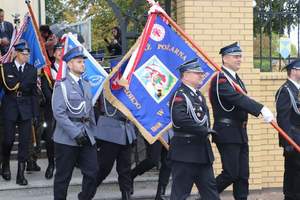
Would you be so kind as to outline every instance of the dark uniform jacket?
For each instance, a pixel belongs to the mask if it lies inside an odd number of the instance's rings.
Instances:
[[[246,126],[248,119],[248,113],[249,113],[255,116],[259,115],[263,105],[255,101],[247,96],[242,94],[237,91],[233,87],[227,79],[224,73],[228,76],[243,89],[246,94],[247,92],[245,86],[239,78],[235,79],[225,68],[221,74],[221,72],[211,79],[211,83],[210,92],[209,90],[211,104],[213,109],[214,123],[213,129],[219,133],[213,137],[213,141],[217,143],[248,143],[248,138],[246,130]],[[225,111],[222,106],[229,111],[230,112]],[[224,123],[224,121],[230,122],[232,123]]]
[[[294,107],[293,108],[292,102],[293,100],[296,104],[296,109],[298,109],[299,111],[300,105],[300,96],[299,91],[295,85],[289,80],[287,80],[279,89],[276,94],[276,100],[277,120],[278,124],[298,145],[300,145],[300,115],[297,114]],[[289,144],[281,137],[279,137],[280,142],[280,146],[286,147]],[[290,91],[291,93],[288,92]]]
[[[3,64],[4,74],[4,78],[6,83],[8,87],[13,88],[19,81],[20,87],[15,91],[10,91],[4,86],[3,81],[3,76],[1,82],[3,89],[4,87],[5,94],[2,101],[3,117],[9,120],[17,120],[20,113],[21,120],[27,120],[38,116],[38,112],[37,89],[37,71],[35,67],[27,63],[25,65],[22,74],[20,75],[15,65],[14,61],[10,63]]]
[[[206,114],[209,119],[208,109],[206,105],[205,98],[200,94],[195,94],[190,88],[183,84],[182,84],[176,92],[170,103],[171,107],[171,111],[173,124],[174,136],[171,140],[169,155],[170,159],[174,161],[179,161],[191,163],[212,163],[214,159],[212,150],[208,136],[208,124],[209,120],[202,126],[194,120],[194,118],[188,113],[187,106],[187,102],[184,95],[189,98],[191,102],[197,116],[201,120]]]

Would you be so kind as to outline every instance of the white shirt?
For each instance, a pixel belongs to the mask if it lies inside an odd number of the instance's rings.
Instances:
[[[22,70],[21,70],[23,73],[24,69],[25,63],[22,65],[15,59],[14,62],[16,66],[18,71],[19,71],[19,67],[22,66]]]
[[[236,72],[231,69],[228,68],[223,65],[222,67],[228,71],[235,79],[236,77]]]
[[[52,68],[50,68],[51,70],[51,75],[54,80],[56,80],[57,72],[59,68],[59,64],[55,62],[54,65],[54,69],[55,67],[56,71]]]
[[[293,80],[289,78],[287,79],[289,80],[295,85],[298,90],[300,89],[300,84]]]

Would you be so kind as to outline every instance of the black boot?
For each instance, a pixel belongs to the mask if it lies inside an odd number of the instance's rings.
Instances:
[[[45,174],[45,178],[47,179],[51,179],[53,176],[54,169],[55,167],[54,163],[54,159],[49,159],[48,167],[47,168]]]
[[[157,192],[156,195],[155,200],[166,200],[166,198],[164,197],[166,189],[166,187],[161,185],[162,184],[158,184]]]
[[[26,171],[41,171],[40,165],[39,167],[37,163],[35,160],[30,160],[28,161],[27,162],[27,166]]]
[[[18,169],[16,181],[16,184],[23,185],[27,185],[28,183],[28,181],[26,179],[24,175],[25,167],[25,162],[19,162],[18,165]]]
[[[10,165],[10,159],[8,158],[4,158],[2,164],[2,175],[3,179],[8,181],[11,180],[11,176]]]
[[[130,192],[128,191],[122,191],[122,200],[130,200],[131,198]]]

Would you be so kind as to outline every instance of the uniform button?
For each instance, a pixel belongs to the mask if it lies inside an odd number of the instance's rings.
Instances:
[[[186,142],[189,144],[192,142],[189,140]]]

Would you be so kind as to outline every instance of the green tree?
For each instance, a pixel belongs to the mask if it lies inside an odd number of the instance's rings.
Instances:
[[[294,26],[298,23],[298,17],[300,10],[300,4],[299,0],[256,0],[256,5],[254,8],[254,35],[256,36],[260,34],[260,31],[267,34],[270,34],[270,32],[274,32],[278,34],[283,34],[285,30],[289,29]]]

